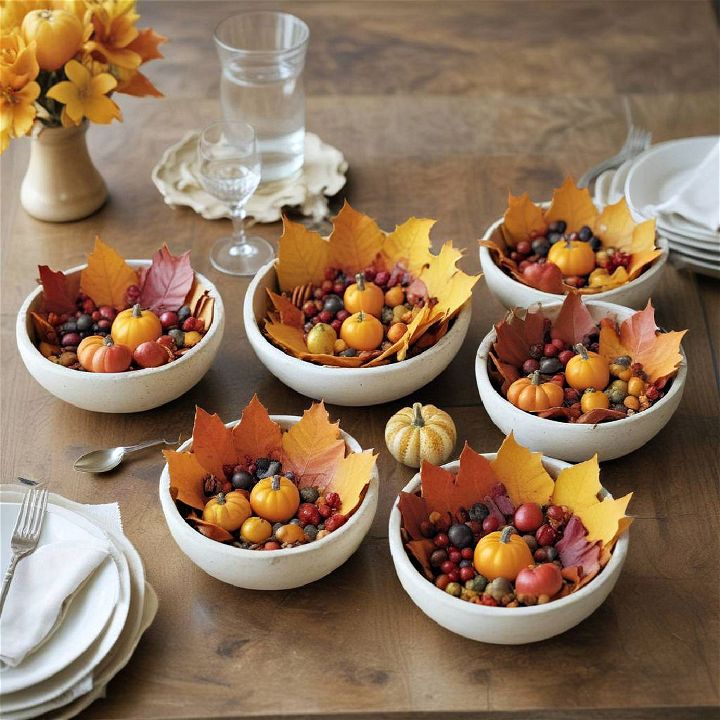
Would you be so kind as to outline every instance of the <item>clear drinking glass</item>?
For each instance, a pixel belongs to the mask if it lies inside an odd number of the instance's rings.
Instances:
[[[245,226],[245,205],[259,185],[261,174],[261,162],[253,126],[239,122],[218,122],[210,125],[201,132],[198,142],[199,178],[206,191],[230,207],[233,225],[233,234],[222,238],[215,242],[210,253],[210,259],[213,266],[220,271],[235,275],[252,275],[275,256],[273,247],[263,238],[257,236],[247,237]]]
[[[298,175],[302,168],[304,159],[305,115],[305,98],[302,75],[310,31],[303,21],[289,14],[269,11],[259,11],[234,15],[222,21],[215,30],[214,39],[222,66],[221,101],[224,119],[229,122],[242,121],[251,124],[255,129],[262,158],[262,183],[284,180]]]

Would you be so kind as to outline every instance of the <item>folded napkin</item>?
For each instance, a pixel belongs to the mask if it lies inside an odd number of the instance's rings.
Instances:
[[[55,542],[42,546],[18,563],[0,619],[0,660],[8,666],[17,666],[48,639],[59,625],[73,597],[109,555],[109,549],[98,540],[98,544],[80,545],[76,542]]]
[[[698,166],[678,173],[670,178],[661,189],[657,204],[645,206],[639,210],[647,217],[653,217],[664,214],[676,214],[697,225],[715,232],[720,226],[720,138]]]

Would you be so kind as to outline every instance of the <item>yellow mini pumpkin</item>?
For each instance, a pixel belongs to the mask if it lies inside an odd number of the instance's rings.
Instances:
[[[349,347],[359,351],[366,351],[375,350],[382,343],[384,336],[384,328],[381,322],[372,315],[361,311],[352,315],[344,320],[340,332],[341,338]]]
[[[255,516],[251,516],[241,525],[241,538],[246,541],[254,544],[263,542],[270,538],[272,534],[272,527],[268,521],[262,518]]]
[[[562,388],[554,382],[540,382],[540,371],[535,371],[531,376],[519,379],[513,382],[507,392],[507,400],[520,409],[529,412],[538,412],[563,405],[564,393]]]
[[[547,257],[548,262],[555,264],[561,271],[564,276],[587,275],[594,270],[596,263],[595,254],[588,242],[583,242],[579,240],[569,240],[557,242],[551,247]]]
[[[244,494],[238,491],[232,491],[226,494],[221,492],[207,502],[203,511],[203,520],[215,524],[229,532],[239,529],[252,513],[251,506]]]
[[[479,541],[475,549],[473,562],[476,571],[492,581],[501,576],[511,582],[515,580],[521,569],[533,564],[532,554],[527,544],[514,530],[513,526],[507,526],[501,531],[496,531],[488,534]]]
[[[39,9],[30,11],[24,18],[22,24],[22,33],[27,43],[36,41],[36,56],[39,67],[43,70],[51,71],[59,69],[79,51],[83,40],[83,26],[79,19],[71,13],[60,9]]]
[[[253,487],[250,497],[250,503],[254,512],[259,516],[273,523],[286,521],[293,517],[299,506],[300,502],[299,492],[294,482],[286,477],[278,475],[262,479]]]
[[[389,451],[397,461],[410,467],[419,468],[423,460],[436,465],[446,462],[453,450],[457,439],[456,427],[449,414],[432,405],[423,406],[418,402],[411,407],[404,408],[390,418],[385,429],[385,440]]]
[[[111,331],[112,338],[115,343],[124,345],[130,348],[133,353],[137,347],[144,342],[157,340],[162,334],[162,326],[158,317],[151,310],[142,310],[140,305],[136,303],[133,307],[119,313],[112,324]]]
[[[594,409],[607,409],[609,406],[609,397],[603,392],[591,387],[585,390],[581,399],[581,408],[583,413],[587,413]]]
[[[576,390],[583,391],[590,387],[600,390],[604,390],[609,382],[610,375],[608,362],[598,354],[587,350],[583,344],[576,344],[575,349],[578,354],[570,359],[565,368],[565,374],[567,383]]]
[[[356,275],[356,282],[346,288],[343,298],[344,307],[347,312],[351,313],[363,312],[378,317],[380,316],[384,304],[385,298],[384,294],[381,288],[373,283],[365,280],[364,276],[361,272]]]

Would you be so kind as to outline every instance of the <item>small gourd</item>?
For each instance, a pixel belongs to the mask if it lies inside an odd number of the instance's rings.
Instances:
[[[583,344],[576,344],[575,349],[577,354],[570,359],[566,365],[565,372],[567,383],[573,388],[580,391],[592,387],[602,391],[608,386],[610,376],[608,362],[595,352],[588,351]]]
[[[533,558],[527,543],[517,534],[512,526],[507,526],[501,531],[492,532],[480,539],[475,549],[473,563],[476,571],[492,582],[495,578],[502,577],[511,582],[515,580],[519,572],[524,568],[533,564]]]
[[[133,353],[138,346],[144,342],[157,340],[162,334],[162,326],[158,317],[151,310],[142,310],[140,305],[136,303],[133,307],[119,313],[112,324],[111,333],[114,343],[126,345]]]
[[[309,352],[315,354],[327,354],[332,355],[334,352],[334,346],[337,339],[337,335],[335,330],[331,325],[324,323],[318,323],[309,331],[306,341],[307,347]]]
[[[252,516],[245,520],[241,527],[240,533],[243,540],[254,544],[263,542],[272,536],[272,527],[268,521],[262,518],[256,516]]]
[[[596,264],[595,254],[589,243],[578,240],[567,240],[555,243],[550,249],[547,258],[548,262],[557,266],[564,276],[580,276],[587,275],[592,272]]]
[[[376,317],[380,317],[385,299],[384,293],[380,287],[369,281],[366,281],[362,272],[355,275],[356,282],[346,288],[343,298],[344,309],[351,314],[356,313],[361,311]]]
[[[362,311],[360,311],[345,319],[341,327],[340,335],[342,340],[344,340],[348,347],[360,351],[368,351],[375,350],[382,343],[384,336],[384,328],[381,322],[375,317]]]
[[[456,427],[449,414],[433,405],[422,405],[417,401],[413,406],[404,408],[390,418],[385,429],[385,440],[389,451],[397,461],[413,468],[419,468],[423,460],[436,465],[446,462],[454,448],[457,437]]]
[[[290,523],[283,526],[276,531],[276,536],[279,542],[288,544],[292,544],[306,540],[305,539],[305,534],[303,529],[299,525]]]
[[[521,378],[513,382],[507,392],[507,400],[519,409],[529,412],[538,412],[563,405],[564,393],[559,384],[552,382],[541,382],[541,376],[539,371],[535,371],[529,377]]]
[[[404,288],[400,285],[395,285],[386,291],[384,297],[384,303],[391,308],[404,304],[406,299]]]
[[[203,511],[203,520],[215,524],[229,532],[233,532],[241,527],[246,520],[251,516],[252,512],[250,504],[243,493],[236,491],[232,491],[228,493],[220,493],[207,502]]]
[[[628,382],[619,379],[614,381],[606,388],[605,392],[611,404],[619,404],[623,402],[628,393]]]
[[[628,356],[618,356],[609,366],[609,371],[612,376],[627,382],[632,377],[631,362],[631,358]]]
[[[587,413],[594,409],[606,409],[609,407],[610,401],[607,394],[592,387],[585,390],[581,398],[581,408],[583,413]]]
[[[263,478],[253,487],[250,497],[250,503],[254,512],[259,516],[273,523],[286,521],[293,517],[299,506],[300,502],[299,492],[294,482],[285,476],[276,475],[271,477]]]
[[[132,362],[132,353],[129,348],[121,344],[115,344],[110,336],[90,336],[83,339],[80,343],[77,350],[78,361],[86,370],[97,373],[115,373],[127,371]]]

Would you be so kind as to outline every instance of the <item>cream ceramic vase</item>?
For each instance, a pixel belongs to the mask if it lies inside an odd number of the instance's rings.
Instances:
[[[87,120],[77,127],[63,128],[43,128],[31,138],[30,162],[21,187],[21,204],[30,215],[40,220],[52,222],[61,222],[78,220],[88,216],[100,208],[107,198],[108,192],[104,181],[91,160],[86,143]]]

